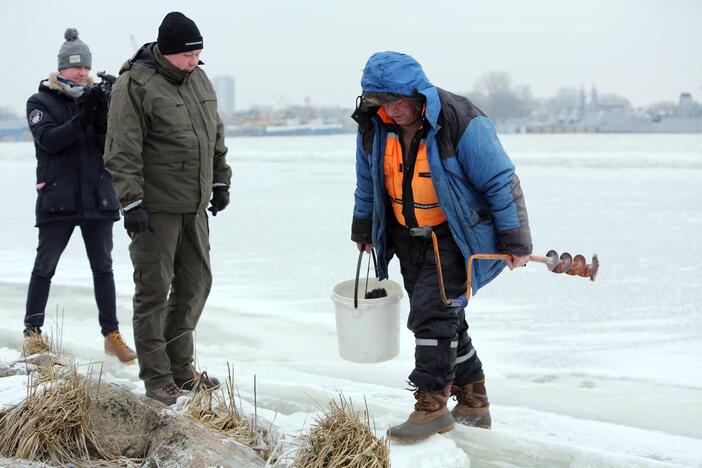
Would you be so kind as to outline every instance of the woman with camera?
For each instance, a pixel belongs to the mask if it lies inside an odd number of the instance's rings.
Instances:
[[[58,70],[41,82],[37,93],[30,97],[27,103],[27,118],[36,148],[37,168],[36,188],[38,195],[36,207],[36,225],[39,231],[37,253],[28,289],[24,336],[41,333],[52,278],[59,260],[76,226],[80,227],[93,275],[94,290],[106,352],[125,362],[133,361],[136,356],[119,334],[111,253],[113,245],[112,228],[114,221],[119,219],[119,205],[113,188],[110,174],[104,168],[103,153],[107,123],[107,87],[94,86],[89,74],[91,68],[92,56],[88,46],[78,38],[76,29],[67,29],[65,33],[66,42],[61,46],[58,56]]]

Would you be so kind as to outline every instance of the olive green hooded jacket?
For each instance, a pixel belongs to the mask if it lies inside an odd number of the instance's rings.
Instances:
[[[223,125],[217,113],[216,98],[213,88],[204,71],[198,66],[190,73],[180,70],[162,56],[156,43],[144,45],[123,67],[111,93],[104,158],[106,167],[113,176],[113,184],[123,208],[141,202],[149,212],[194,213],[205,209],[211,197],[213,186],[229,186],[232,172],[226,161],[227,148],[224,143]]]

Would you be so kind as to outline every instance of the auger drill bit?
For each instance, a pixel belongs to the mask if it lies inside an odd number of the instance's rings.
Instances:
[[[548,270],[554,273],[564,273],[575,276],[588,277],[594,282],[599,268],[599,262],[597,254],[593,255],[591,264],[587,264],[585,257],[581,255],[572,256],[566,252],[560,255],[554,250],[549,250],[545,256],[530,255],[529,260],[531,261],[545,264]]]

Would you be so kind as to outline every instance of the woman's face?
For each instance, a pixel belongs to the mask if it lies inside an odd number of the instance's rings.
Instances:
[[[90,72],[90,68],[86,67],[69,67],[67,68],[63,68],[59,70],[60,75],[65,78],[74,82],[80,86],[85,85]]]

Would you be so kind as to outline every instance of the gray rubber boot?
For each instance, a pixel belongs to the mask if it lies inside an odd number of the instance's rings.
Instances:
[[[447,432],[453,429],[456,424],[447,407],[448,395],[440,393],[432,393],[427,391],[416,389],[415,394],[416,401],[415,408],[406,421],[399,425],[390,427],[387,432],[387,436],[392,440],[409,443],[419,441],[427,438],[434,434]]]
[[[451,394],[456,397],[458,403],[451,412],[451,414],[456,422],[468,426],[472,426],[487,429],[491,429],[491,416],[489,410],[489,403],[483,379],[470,383],[462,385],[453,385],[451,388]]]

